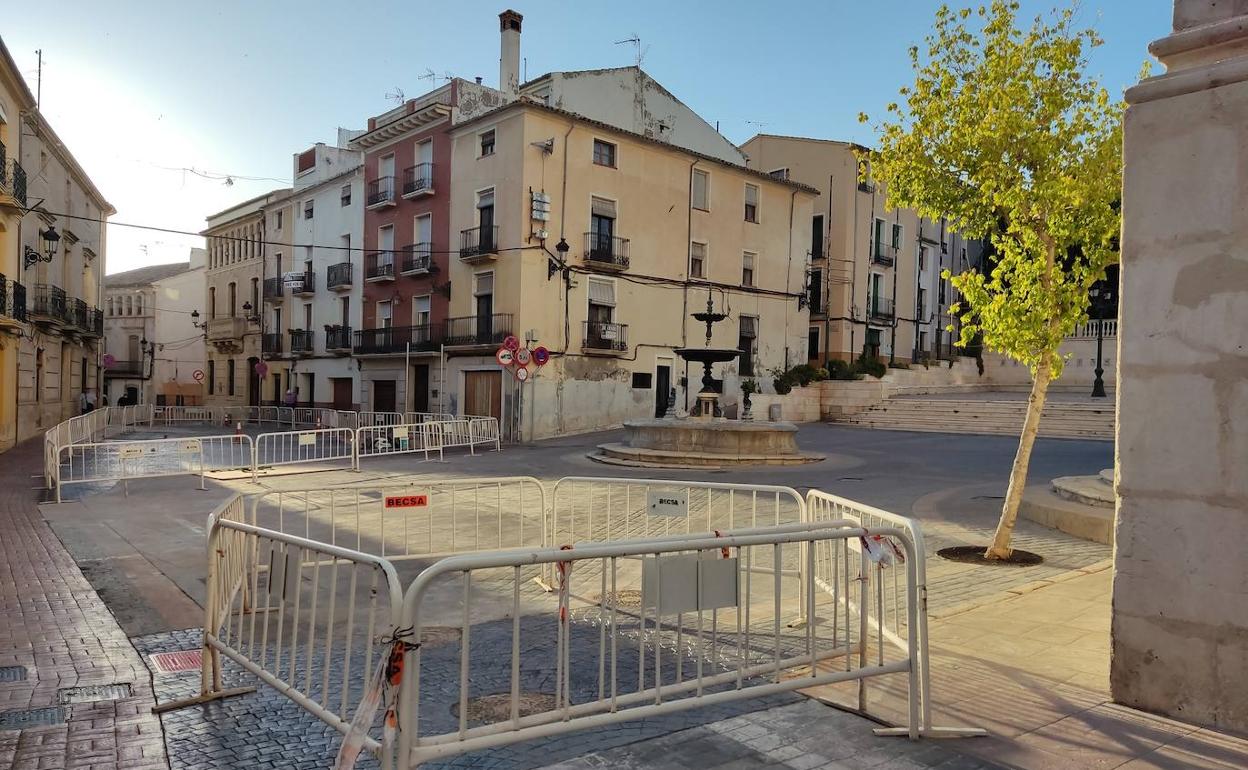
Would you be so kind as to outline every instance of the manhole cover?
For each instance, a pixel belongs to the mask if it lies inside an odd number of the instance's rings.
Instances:
[[[963,563],[979,564],[987,566],[1015,566],[1020,567],[1037,565],[1043,562],[1043,557],[1034,553],[1018,549],[1013,549],[1009,558],[1004,560],[988,560],[984,558],[985,546],[958,546],[941,549],[937,552],[940,557],[952,561]]]
[[[459,642],[461,638],[461,631],[459,627],[445,626],[429,626],[421,628],[421,647],[431,647],[454,642]]]
[[[33,727],[61,724],[67,721],[69,711],[63,706],[57,706],[16,711],[0,712],[0,730],[21,730]]]
[[[62,704],[81,703],[122,699],[130,697],[132,693],[132,686],[129,682],[119,684],[82,686],[62,689],[58,691],[58,702]]]
[[[469,722],[488,724],[511,719],[511,694],[507,692],[467,699],[467,718]],[[526,716],[551,711],[556,707],[556,700],[554,695],[546,693],[521,691],[519,695],[519,715]],[[455,718],[459,718],[459,702],[451,705],[451,713]]]
[[[202,659],[202,649],[194,649],[152,654],[149,658],[152,665],[158,673],[175,673],[196,670],[200,670]]]
[[[27,680],[27,670],[25,666],[16,665],[18,666],[8,666],[0,667],[0,682],[15,682]]]
[[[621,609],[640,609],[643,604],[642,591],[633,589],[625,589],[614,592],[609,592],[604,595],[600,594],[595,597],[594,603],[609,608],[613,607]]]

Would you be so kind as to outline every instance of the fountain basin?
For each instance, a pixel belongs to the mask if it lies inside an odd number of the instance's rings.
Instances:
[[[792,465],[822,461],[823,455],[800,450],[796,444],[797,426],[787,422],[745,422],[734,420],[690,419],[644,419],[625,422],[625,442],[600,445],[598,454],[591,455],[592,459],[611,464],[670,467],[715,467],[739,465]]]

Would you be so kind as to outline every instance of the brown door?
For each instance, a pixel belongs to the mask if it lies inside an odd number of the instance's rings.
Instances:
[[[499,371],[470,371],[465,373],[465,393],[463,414],[477,416],[491,416],[501,420],[501,377]]]
[[[379,412],[391,412],[395,411],[395,402],[396,390],[395,381],[391,380],[376,380],[372,382],[373,388],[373,410]]]
[[[355,408],[352,399],[352,388],[353,382],[351,378],[332,378],[333,390],[333,406],[334,410],[351,411]]]
[[[429,382],[430,368],[428,364],[418,364],[412,366],[412,397],[413,411],[420,412],[429,412]]]

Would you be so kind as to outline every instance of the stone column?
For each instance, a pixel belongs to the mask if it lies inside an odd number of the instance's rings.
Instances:
[[[1130,89],[1124,127],[1124,183],[1117,426],[1118,498],[1113,604],[1111,686],[1115,701],[1193,722],[1248,731],[1248,0],[1175,0],[1173,33],[1149,46],[1168,70]]]

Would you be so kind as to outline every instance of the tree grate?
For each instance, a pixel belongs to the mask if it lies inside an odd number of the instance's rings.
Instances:
[[[69,711],[63,706],[57,706],[22,710],[0,712],[0,730],[21,730],[34,727],[47,726],[62,724],[68,720]]]
[[[132,685],[128,682],[118,684],[77,686],[79,687],[63,688],[58,691],[58,700],[59,704],[83,703],[123,699],[132,696]]]

